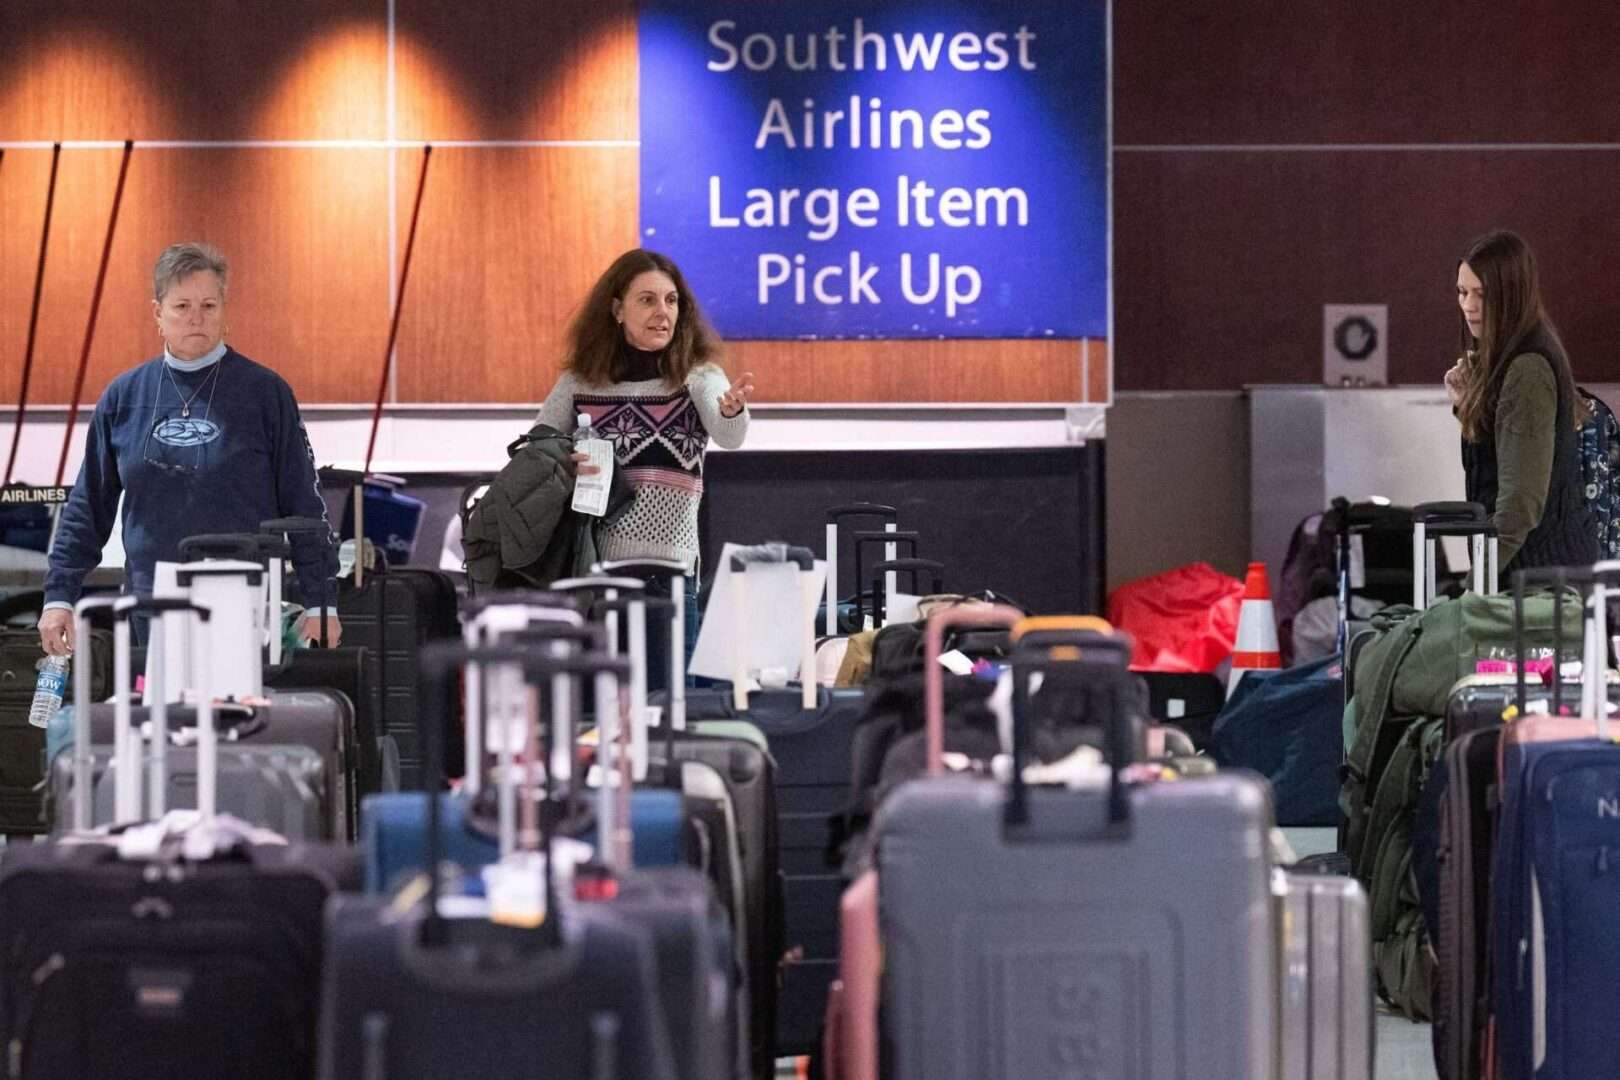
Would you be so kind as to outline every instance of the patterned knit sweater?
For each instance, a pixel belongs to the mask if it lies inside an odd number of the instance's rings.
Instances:
[[[703,486],[702,465],[709,438],[728,450],[741,446],[750,420],[747,409],[730,419],[720,415],[720,399],[731,383],[720,367],[708,363],[693,370],[681,388],[659,378],[590,386],[566,370],[548,395],[536,419],[563,432],[573,432],[577,413],[587,413],[599,434],[613,443],[616,463],[637,492],[630,509],[600,532],[597,545],[603,560],[646,558],[694,559],[699,552],[698,515]]]

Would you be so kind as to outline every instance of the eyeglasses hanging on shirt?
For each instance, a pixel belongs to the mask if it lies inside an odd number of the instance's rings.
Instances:
[[[219,426],[209,418],[223,359],[210,366],[210,372],[188,396],[181,388],[168,364],[164,364],[168,385],[172,386],[180,406],[179,416],[164,416],[163,393],[164,381],[160,379],[153,407],[153,421],[143,444],[143,463],[169,475],[191,475],[200,472],[205,445],[216,440],[220,433]],[[174,450],[176,460],[160,460],[168,455],[161,448],[155,458],[150,446],[155,437],[160,446]],[[192,407],[205,390],[209,393],[198,417],[192,417]],[[186,448],[195,448],[190,462],[180,458]]]

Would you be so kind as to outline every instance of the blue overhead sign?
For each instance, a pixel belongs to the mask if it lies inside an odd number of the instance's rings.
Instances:
[[[1106,0],[1008,0],[1001,2],[778,3],[650,0],[640,6],[640,221],[643,244],[675,258],[722,335],[738,338],[1105,337],[1108,319],[1108,77]]]

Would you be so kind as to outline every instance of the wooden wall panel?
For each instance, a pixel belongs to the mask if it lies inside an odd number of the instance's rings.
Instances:
[[[201,239],[219,247],[232,262],[228,340],[242,352],[283,372],[304,402],[369,399],[387,331],[385,152],[377,150],[138,150],[132,160],[84,394],[92,402],[113,375],[161,350],[151,313],[151,265],[164,246],[177,240]],[[31,402],[66,402],[79,356],[117,170],[118,151],[64,151],[42,300]],[[50,153],[12,150],[0,166],[0,371],[7,372],[2,400],[14,401],[24,344]]]
[[[1472,237],[1497,224],[1512,224],[1539,253],[1548,305],[1569,346],[1578,379],[1592,381],[1620,380],[1620,313],[1610,301],[1612,231],[1605,224],[1620,169],[1620,152],[1450,152],[1242,154],[1120,154],[1116,160],[1116,314],[1119,386],[1129,390],[1229,389],[1256,382],[1318,382],[1321,371],[1321,307],[1330,302],[1389,304],[1390,379],[1408,383],[1438,383],[1456,348],[1454,281],[1456,259]]]
[[[1603,0],[1516,3],[1365,0],[1355,3],[1284,0],[1117,0],[1114,4],[1115,141],[1119,144],[1348,142],[1613,141],[1620,112],[1620,66],[1613,57],[1620,38],[1620,7]]]
[[[749,370],[755,375],[758,402],[895,403],[949,402],[974,403],[1077,402],[1084,398],[1081,345],[1078,341],[998,341],[908,340],[900,341],[828,341],[816,342],[728,341],[724,365],[733,376]]]
[[[413,139],[636,139],[638,130],[635,9],[631,0],[548,0],[543,4],[436,4],[410,1],[399,3],[396,28],[399,108],[398,136]]]
[[[253,7],[217,0],[158,11],[113,0],[13,0],[0,6],[0,140],[380,140],[389,134],[385,0],[295,0]],[[136,152],[84,397],[93,401],[110,377],[157,349],[149,313],[149,267],[162,245],[181,238],[209,239],[234,260],[230,340],[246,353],[283,370],[305,403],[370,401],[380,367],[389,317],[388,151],[368,149],[214,148]],[[637,150],[631,147],[440,148],[430,180],[398,349],[397,399],[406,403],[536,401],[551,385],[568,317],[603,267],[637,240]],[[442,140],[636,140],[638,133],[635,7],[631,0],[557,0],[511,5],[482,0],[454,6],[396,0],[396,137]],[[1107,397],[1107,375],[1095,352],[1089,388],[1078,341],[736,342],[731,355],[759,368],[763,401],[1067,401]],[[30,401],[61,402],[71,389],[117,166],[117,151],[75,149],[64,154]],[[0,168],[0,401],[15,400],[49,151],[12,150]],[[398,152],[395,260],[402,259],[419,154]]]
[[[111,0],[9,0],[0,6],[0,140],[381,138],[385,135],[386,0],[279,0],[275,3],[199,3],[144,5]]]
[[[563,353],[566,324],[600,274],[620,253],[636,245],[634,210],[638,180],[635,150],[630,148],[445,148],[433,152],[397,350],[399,400],[413,402],[541,401],[554,382]],[[399,245],[402,254],[421,161],[420,151],[400,151],[398,170],[400,181]],[[631,207],[631,213],[613,212],[612,207]]]

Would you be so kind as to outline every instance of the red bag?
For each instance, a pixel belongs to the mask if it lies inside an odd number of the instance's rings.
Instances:
[[[1244,582],[1220,573],[1207,563],[1196,563],[1122,585],[1108,597],[1108,620],[1118,629],[1129,633],[1135,642],[1132,670],[1203,673],[1212,672],[1230,656],[1235,644]]]

